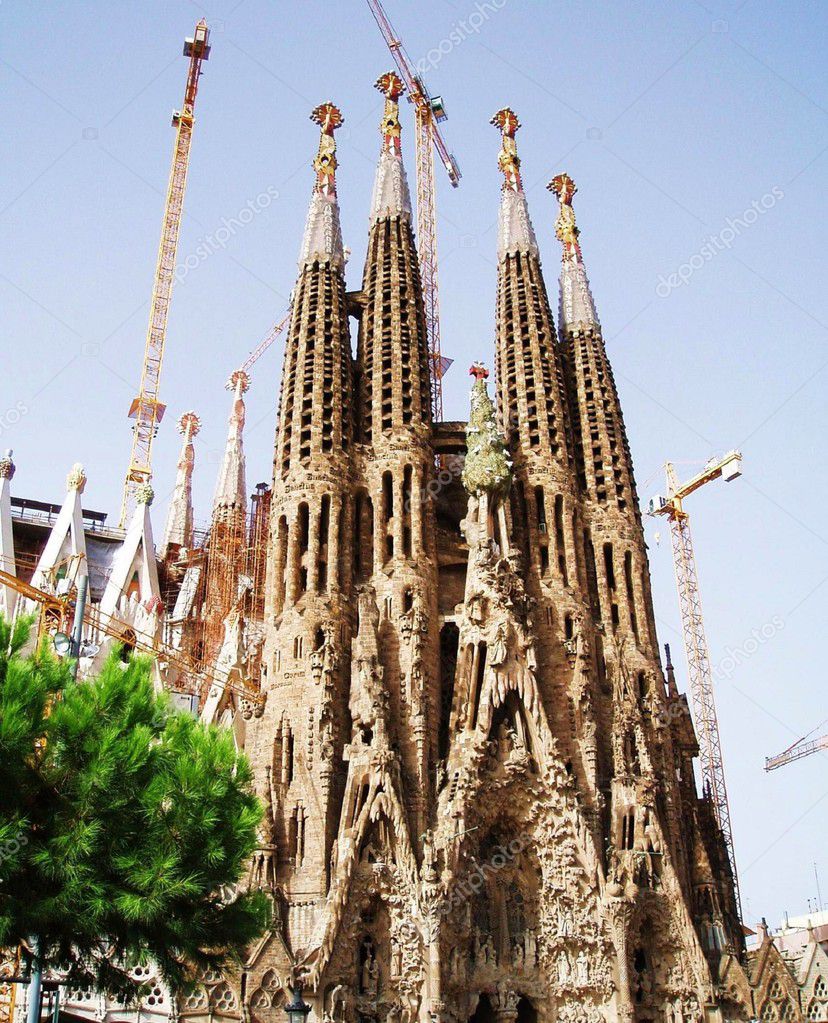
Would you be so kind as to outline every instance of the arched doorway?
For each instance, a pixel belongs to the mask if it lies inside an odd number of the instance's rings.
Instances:
[[[490,1000],[486,993],[480,994],[476,1009],[469,1019],[469,1023],[496,1023],[496,1016]]]
[[[538,1018],[538,1014],[536,1009],[532,1002],[525,996],[521,996],[517,1005],[517,1014],[516,1023],[537,1023]]]

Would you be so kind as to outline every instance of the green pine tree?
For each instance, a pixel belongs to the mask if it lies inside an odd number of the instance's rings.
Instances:
[[[232,965],[268,925],[268,902],[263,894],[234,892],[256,843],[262,811],[253,791],[250,767],[228,731],[206,726],[173,709],[166,695],[154,693],[148,658],[133,658],[125,666],[114,653],[97,678],[74,682],[67,663],[59,661],[45,645],[28,657],[23,654],[32,621],[19,619],[13,627],[0,619],[0,948],[36,941],[41,964],[69,970],[66,984],[128,997],[138,990],[127,970],[151,958],[174,991],[188,985],[201,969]]]

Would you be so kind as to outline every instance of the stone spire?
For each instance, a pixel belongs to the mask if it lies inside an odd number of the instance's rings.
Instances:
[[[577,186],[567,173],[557,174],[548,186],[561,203],[555,229],[563,248],[561,278],[561,338],[573,421],[575,463],[583,497],[587,575],[591,583],[590,601],[606,629],[610,627],[619,644],[626,644],[627,671],[633,672],[633,645],[644,655],[640,663],[644,670],[660,670],[646,552],[629,446],[617,389],[583,262],[578,229],[571,203]]]
[[[328,101],[315,108],[310,119],[320,126],[321,132],[318,152],[313,162],[316,178],[308,213],[299,260],[300,271],[303,266],[316,262],[344,266],[344,254],[336,189],[335,173],[337,165],[334,131],[344,123],[343,115],[334,104]]]
[[[560,210],[555,226],[557,236],[563,246],[560,282],[560,299],[559,318],[561,329],[582,325],[600,325],[583,261],[579,240],[580,232],[576,224],[572,200],[578,189],[569,174],[560,173],[546,186],[559,198]]]
[[[514,111],[505,106],[494,115],[490,123],[502,132],[501,148],[498,157],[498,165],[504,176],[499,217],[498,256],[500,261],[507,253],[526,252],[538,257],[538,246],[529,213],[520,173],[520,159],[517,153],[515,135],[521,125]]]
[[[214,495],[213,512],[214,517],[222,509],[246,509],[247,500],[246,469],[243,445],[243,433],[246,412],[243,396],[249,388],[249,376],[244,370],[238,370],[232,374],[226,385],[227,389],[233,392],[233,404],[230,416],[227,440]]]
[[[527,208],[515,138],[520,123],[514,111],[503,107],[490,122],[502,132],[498,163],[504,178],[501,196],[496,323],[496,357],[497,403],[501,427],[515,464],[515,484],[511,491],[515,544],[534,567],[538,578],[567,587],[575,579],[576,557],[572,541],[572,518],[578,508],[571,473],[571,433],[562,362],[536,240]]]
[[[138,487],[136,493],[137,502],[122,545],[115,554],[100,605],[101,613],[125,620],[135,627],[144,640],[153,639],[160,623],[160,616],[163,611],[151,521],[149,509],[154,497],[152,487],[146,483]]]
[[[291,320],[286,343],[277,442],[276,469],[283,477],[318,452],[326,453],[347,448],[351,438],[351,358],[344,276],[344,261],[335,178],[337,164],[334,132],[343,122],[342,114],[331,102],[325,102],[312,111],[311,119],[321,127],[319,150],[313,162],[315,181],[299,262],[299,272],[293,295]]]
[[[162,561],[175,556],[180,549],[191,547],[193,536],[192,480],[194,465],[194,452],[193,439],[201,430],[201,421],[194,411],[183,413],[178,422],[178,428],[184,439],[178,463],[175,487],[169,509],[161,550]]]
[[[392,70],[382,75],[375,84],[375,88],[385,95],[385,106],[380,129],[382,137],[382,148],[375,179],[370,215],[371,225],[382,218],[399,216],[410,219],[412,213],[410,194],[401,152],[401,130],[398,101],[405,88],[404,83]]]
[[[411,204],[402,158],[398,100],[404,89],[403,81],[393,72],[385,72],[374,85],[386,97],[380,129],[382,143],[372,199],[369,242],[363,278],[364,309],[360,326],[358,361],[362,390],[360,397],[361,441],[375,443],[380,435],[420,426],[430,421],[430,383],[425,319],[419,265],[411,223]]]
[[[232,374],[226,386],[233,394],[233,403],[229,421],[227,441],[217,480],[211,519],[205,590],[205,649],[210,660],[217,655],[222,643],[225,618],[237,599],[240,577],[244,569],[246,542],[247,508],[246,468],[243,446],[243,431],[245,420],[245,406],[243,396],[249,386],[249,377],[242,369]]]
[[[38,588],[53,591],[57,580],[57,574],[65,566],[65,576],[71,584],[79,574],[86,574],[86,547],[81,498],[87,479],[81,463],[75,463],[67,477],[67,493],[32,578],[32,585]]]
[[[11,575],[16,575],[16,561],[14,547],[10,492],[10,484],[15,472],[15,467],[12,457],[12,453],[9,449],[0,458],[0,569]],[[13,615],[17,599],[17,592],[10,587],[0,586],[0,615],[10,619]]]

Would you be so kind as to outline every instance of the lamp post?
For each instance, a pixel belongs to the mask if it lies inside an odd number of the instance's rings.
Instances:
[[[307,1016],[311,1011],[311,1007],[302,1000],[302,986],[300,982],[294,981],[292,988],[292,999],[285,1007],[285,1012],[287,1017],[288,1023],[305,1023]]]

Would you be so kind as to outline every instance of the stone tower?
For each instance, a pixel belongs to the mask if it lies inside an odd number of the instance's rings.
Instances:
[[[335,175],[339,109],[326,102],[312,114],[322,132],[287,341],[275,455],[266,587],[261,700],[237,717],[238,733],[250,756],[266,813],[249,883],[272,893],[275,924],[245,964],[239,995],[257,1023],[276,1021],[291,981],[301,980],[317,1018],[344,1023],[603,1021],[713,1021],[740,1014],[719,989],[720,964],[740,952],[742,941],[720,834],[692,779],[695,739],[685,700],[660,670],[646,553],[622,415],[580,251],[569,176],[558,174],[551,186],[561,202],[556,231],[563,245],[560,331],[557,335],[520,173],[514,111],[499,110],[501,191],[496,319],[496,406],[489,394],[485,366],[474,364],[469,423],[432,423],[423,299],[401,143],[398,103],[404,84],[390,71],[376,82],[385,100],[362,287],[346,294]],[[351,351],[348,317],[359,320],[357,350]]]

